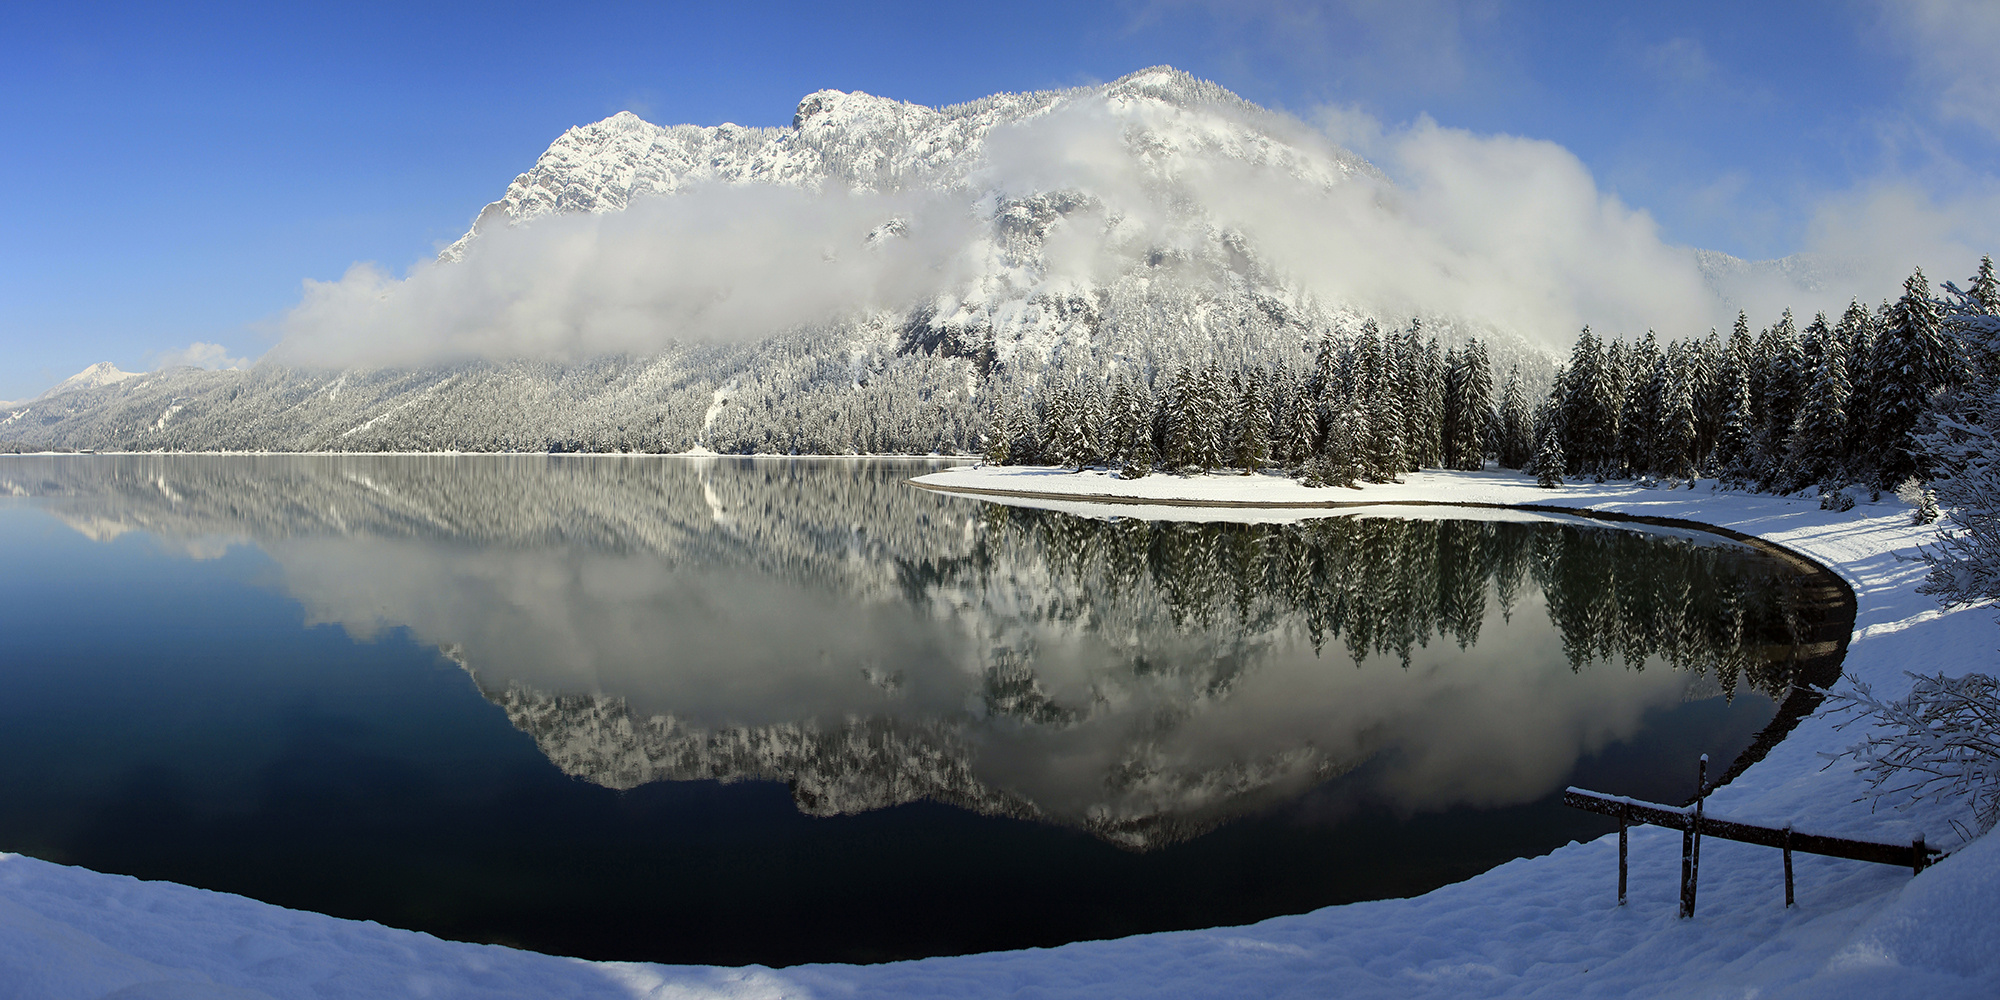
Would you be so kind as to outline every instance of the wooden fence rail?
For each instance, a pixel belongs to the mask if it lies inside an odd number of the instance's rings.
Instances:
[[[1623,906],[1627,896],[1628,827],[1637,824],[1649,824],[1683,831],[1683,857],[1681,891],[1681,917],[1693,916],[1699,867],[1700,839],[1710,837],[1776,848],[1783,852],[1785,906],[1793,905],[1792,853],[1797,852],[1867,862],[1910,867],[1914,875],[1943,857],[1945,852],[1927,845],[1921,833],[1908,844],[1867,841],[1798,832],[1788,827],[1776,828],[1705,816],[1707,757],[1703,755],[1696,801],[1691,805],[1677,807],[1571,787],[1563,794],[1563,804],[1619,819],[1618,902]]]

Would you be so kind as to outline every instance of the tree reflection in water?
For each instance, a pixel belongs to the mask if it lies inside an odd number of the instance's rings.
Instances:
[[[1064,612],[1112,628],[1126,623],[1120,609],[1159,604],[1177,630],[1263,633],[1295,618],[1317,653],[1336,640],[1358,666],[1371,656],[1393,656],[1408,667],[1413,651],[1446,640],[1466,650],[1478,642],[1490,609],[1510,621],[1526,590],[1539,591],[1572,670],[1600,661],[1642,670],[1649,660],[1711,676],[1729,698],[1744,681],[1757,691],[1781,699],[1794,684],[1801,635],[1799,569],[1777,558],[1752,556],[1740,545],[1692,533],[1624,530],[1567,519],[1555,522],[1344,516],[1277,524],[1159,522],[1124,518],[1100,520],[1029,508],[991,506],[984,514],[986,549],[971,560],[1039,558],[1059,572],[1061,592],[1098,595],[1089,605]]]
[[[1783,701],[1797,676],[1806,572],[1781,558],[1704,532],[1621,529],[1575,518],[1430,509],[1409,516],[1341,515],[1276,524],[1187,523],[1087,517],[952,498],[902,486],[912,463],[506,458],[129,458],[8,460],[0,483],[97,538],[139,529],[197,553],[221,539],[247,540],[267,553],[310,622],[338,623],[360,639],[397,627],[449,654],[562,771],[616,789],[665,780],[783,780],[802,812],[847,815],[922,799],[1085,829],[1140,851],[1174,843],[1342,776],[1351,790],[1397,813],[1519,804],[1552,794],[1590,754],[1644,738],[1649,720],[1685,702],[1750,690]]]

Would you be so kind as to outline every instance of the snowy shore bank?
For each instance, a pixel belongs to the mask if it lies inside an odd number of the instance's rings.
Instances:
[[[1334,907],[1253,925],[866,967],[830,966],[738,970],[593,963],[475,945],[269,906],[248,899],[0,855],[0,998],[357,997],[672,997],[1083,996],[1405,997],[1608,996],[1993,997],[2000,986],[2000,839],[1960,845],[1951,808],[1871,808],[1849,767],[1822,759],[1859,737],[1817,716],[1711,799],[1711,810],[1739,819],[1889,841],[1923,832],[1930,843],[1958,852],[1914,880],[1905,870],[1806,856],[1797,859],[1798,907],[1785,911],[1776,852],[1722,841],[1705,845],[1700,913],[1689,921],[1675,917],[1679,834],[1651,827],[1634,830],[1631,904],[1615,906],[1615,837],[1516,862],[1420,897]],[[1156,477],[1128,482],[1103,473],[981,466],[920,476],[924,487],[1007,492],[1006,501],[1099,515],[1270,520],[1355,513],[1322,505],[1434,502],[1568,508],[1701,522],[1760,537],[1826,564],[1854,588],[1859,610],[1845,668],[1890,697],[1907,689],[1906,669],[1953,674],[1993,669],[2000,633],[1991,610],[1944,610],[1916,590],[1925,568],[1911,558],[1933,530],[1909,525],[1909,509],[1892,497],[1845,512],[1820,511],[1817,500],[1714,492],[1711,482],[1673,491],[1619,483],[1543,489],[1516,473],[1418,473],[1395,485],[1313,490],[1273,476]],[[1323,506],[1199,508],[1186,502]]]

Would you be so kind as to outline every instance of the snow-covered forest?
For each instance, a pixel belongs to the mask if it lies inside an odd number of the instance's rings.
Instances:
[[[1164,470],[1289,469],[1314,485],[1383,482],[1422,468],[1480,469],[1490,460],[1556,482],[1575,477],[1685,481],[1706,477],[1761,490],[1787,493],[1818,486],[1831,504],[1851,485],[1876,493],[1986,465],[1977,444],[2000,355],[1993,333],[2000,291],[1989,256],[1964,290],[1948,281],[1938,295],[1919,269],[1897,299],[1872,309],[1856,301],[1836,321],[1819,314],[1801,328],[1789,310],[1756,334],[1742,313],[1730,334],[1662,344],[1650,333],[1635,344],[1601,338],[1586,327],[1541,396],[1514,363],[1501,375],[1478,339],[1445,349],[1417,325],[1385,335],[1370,321],[1357,334],[1320,340],[1311,364],[1179,365],[1164,377],[1055,372],[996,403],[984,455],[995,463],[1117,464],[1128,477]]]

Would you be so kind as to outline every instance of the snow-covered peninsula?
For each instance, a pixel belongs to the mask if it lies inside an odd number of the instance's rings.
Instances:
[[[279,908],[232,896],[0,855],[0,997],[447,997],[1304,996],[1409,997],[1606,996],[1990,997],[2000,992],[2000,841],[1960,839],[1955,808],[1874,803],[1847,763],[1826,761],[1861,735],[1817,715],[1709,800],[1712,815],[1885,841],[1921,834],[1953,854],[1915,879],[1904,869],[1799,855],[1796,907],[1785,909],[1777,851],[1713,840],[1703,853],[1700,912],[1688,921],[1675,916],[1680,839],[1674,831],[1644,826],[1633,831],[1631,902],[1615,905],[1616,837],[1572,845],[1418,897],[1333,907],[1244,926],[879,965],[728,969],[589,962],[479,945]],[[1037,468],[975,467],[920,476],[921,487],[989,491],[993,499],[1103,516],[1256,519],[1396,513],[1395,504],[1434,503],[1568,509],[1698,522],[1756,536],[1825,565],[1852,587],[1859,607],[1845,669],[1886,696],[1908,689],[1907,669],[1952,674],[1991,668],[2000,632],[1989,609],[1944,609],[1916,590],[1926,566],[1913,558],[1935,529],[1911,525],[1910,509],[1892,496],[1839,513],[1806,498],[1717,491],[1709,480],[1676,490],[1610,482],[1545,489],[1515,472],[1409,474],[1401,484],[1314,490],[1274,477],[1156,475],[1139,480]],[[1336,511],[1299,505],[1364,504]]]

